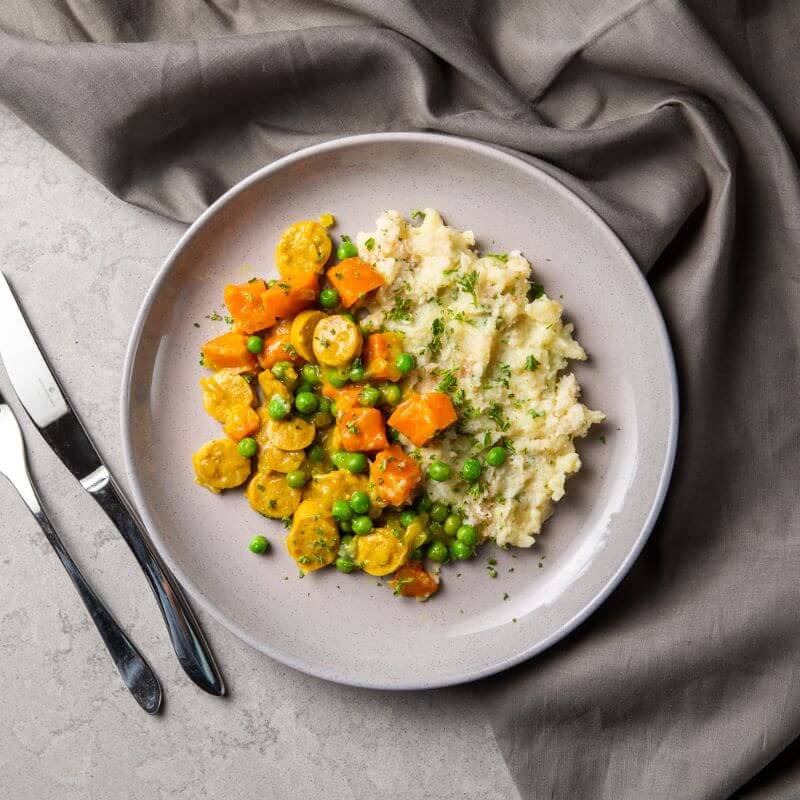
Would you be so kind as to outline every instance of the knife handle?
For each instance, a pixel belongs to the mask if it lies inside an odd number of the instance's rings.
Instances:
[[[54,550],[76,588],[125,684],[141,707],[150,714],[156,714],[161,706],[162,692],[158,679],[144,658],[95,592],[69,554],[41,504],[40,497],[29,479],[25,491],[15,482],[20,494]]]
[[[160,559],[148,537],[121,493],[115,486],[106,469],[103,467],[82,483],[110,518],[132,551],[145,574],[156,597],[178,659],[186,674],[199,686],[212,695],[221,696],[225,694],[225,685],[195,615],[176,580]]]

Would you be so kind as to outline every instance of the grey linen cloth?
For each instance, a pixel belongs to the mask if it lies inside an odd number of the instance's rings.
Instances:
[[[477,138],[535,155],[602,214],[625,242],[650,280],[671,332],[681,383],[681,431],[673,483],[661,517],[642,556],[610,600],[571,636],[542,656],[494,679],[452,691],[455,701],[482,703],[523,798],[800,798],[800,689],[800,440],[798,338],[800,331],[798,148],[800,141],[800,3],[774,0],[730,0],[689,5],[673,0],[511,0],[500,2],[239,0],[155,2],[144,0],[3,0],[0,11],[0,100],[122,198],[187,222],[225,189],[258,166],[305,145],[354,132],[424,129]]]

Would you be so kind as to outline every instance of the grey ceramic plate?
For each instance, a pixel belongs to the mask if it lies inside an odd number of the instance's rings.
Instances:
[[[660,313],[635,263],[615,235],[582,201],[538,168],[514,156],[477,142],[426,134],[377,134],[343,139],[303,150],[261,169],[230,190],[191,226],[160,270],[137,319],[127,355],[123,389],[123,433],[126,463],[136,502],[157,547],[197,602],[252,646],[293,667],[330,680],[367,687],[405,689],[455,684],[494,673],[539,653],[580,624],[616,586],[643,547],[665,495],[674,455],[677,429],[677,395],[672,353]],[[224,283],[274,273],[272,254],[279,233],[291,222],[331,211],[338,219],[334,234],[370,229],[382,209],[406,210],[428,206],[438,208],[450,224],[474,230],[480,246],[492,252],[521,247],[551,296],[560,297],[591,360],[575,367],[588,405],[605,411],[609,421],[579,446],[585,469],[568,483],[568,491],[533,550],[511,553],[487,545],[476,560],[447,570],[443,590],[427,604],[398,600],[384,583],[363,574],[347,576],[330,569],[301,578],[283,546],[283,527],[254,515],[239,491],[216,497],[194,484],[190,460],[194,448],[219,434],[219,426],[205,414],[200,403],[198,354],[202,341],[227,329],[207,316],[220,309]],[[246,548],[254,533],[264,533],[275,545],[269,557],[254,557]],[[498,577],[488,577],[486,558],[496,557]]]

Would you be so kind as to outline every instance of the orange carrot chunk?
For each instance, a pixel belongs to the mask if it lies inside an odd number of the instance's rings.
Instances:
[[[353,407],[340,414],[337,424],[344,449],[350,452],[380,450],[389,446],[385,431],[385,424],[381,413],[378,409],[372,408]]]
[[[388,420],[388,424],[404,435],[414,444],[419,447],[425,445],[435,434],[444,429],[457,420],[457,415],[450,399],[447,395],[441,392],[433,392],[423,395],[412,392],[408,398],[399,404]]]
[[[368,292],[381,287],[384,283],[383,277],[369,264],[356,256],[344,260],[328,270],[327,275],[329,281],[338,292],[343,306],[348,308],[364,297]]]
[[[271,336],[265,339],[262,351],[257,358],[263,369],[269,369],[280,361],[289,361],[295,364],[304,363],[302,359],[291,344],[290,339],[290,332],[291,322],[288,320],[279,322],[275,327]]]
[[[256,357],[247,350],[247,335],[235,332],[229,332],[203,343],[201,350],[205,367],[214,370],[226,368],[239,368],[252,369],[256,364]]]
[[[422,480],[422,474],[420,468],[414,459],[403,451],[399,446],[394,445],[378,452],[370,468],[370,479],[379,497],[389,505],[400,506],[409,502],[415,490]]]
[[[419,561],[412,561],[400,567],[395,573],[393,578],[388,582],[391,587],[402,596],[422,599],[426,599],[439,590],[439,582],[423,568]]]
[[[228,284],[224,291],[224,302],[239,331],[246,333],[253,333],[275,325],[276,317],[273,311],[265,305],[265,296],[268,288],[263,280],[259,279],[243,284]]]
[[[319,280],[317,274],[312,272],[296,273],[291,276],[272,283],[266,290],[264,297],[264,305],[276,319],[291,319],[301,311],[315,304],[319,286]]]
[[[371,379],[380,379],[394,381],[400,380],[402,374],[396,365],[397,358],[403,351],[403,340],[399,334],[391,332],[369,334],[366,340],[363,357],[367,377]]]

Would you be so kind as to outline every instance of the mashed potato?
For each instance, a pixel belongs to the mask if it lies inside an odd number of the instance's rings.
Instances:
[[[574,375],[565,371],[570,359],[585,360],[586,354],[572,336],[572,325],[562,323],[562,305],[548,297],[531,276],[531,264],[518,252],[477,255],[473,233],[446,226],[437,210],[426,209],[419,225],[407,221],[396,211],[386,211],[376,222],[376,231],[358,234],[356,241],[360,257],[375,266],[387,284],[365,303],[368,313],[361,323],[396,331],[404,336],[406,350],[418,358],[416,391],[446,390],[459,412],[459,423],[420,450],[403,441],[423,466],[438,458],[457,468],[470,456],[483,456],[494,444],[504,444],[509,454],[503,467],[484,466],[480,480],[468,487],[463,481],[429,482],[427,489],[432,498],[461,508],[466,519],[481,526],[498,544],[530,547],[558,501],[564,496],[566,477],[582,468],[573,441],[586,435],[591,425],[602,421],[605,414],[589,409],[579,401],[580,388]]]

